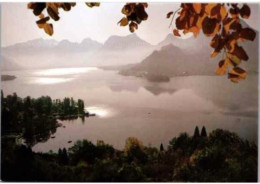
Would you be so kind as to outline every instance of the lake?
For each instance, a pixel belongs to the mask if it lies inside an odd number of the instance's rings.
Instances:
[[[162,83],[154,83],[141,78],[121,76],[115,71],[109,71],[87,66],[86,68],[58,68],[37,70],[17,71],[2,72],[2,74],[15,75],[17,78],[11,81],[2,81],[2,88],[5,95],[16,92],[18,96],[24,97],[28,96],[35,97],[39,97],[43,95],[48,95],[54,98],[72,97],[75,99],[84,99],[86,110],[92,113],[96,113],[97,117],[92,117],[86,118],[84,122],[80,119],[60,122],[66,127],[59,127],[54,134],[55,138],[50,139],[46,142],[36,144],[33,148],[34,151],[39,151],[46,152],[50,150],[56,151],[60,148],[67,148],[73,145],[77,140],[88,139],[94,143],[98,140],[103,140],[108,143],[119,149],[124,147],[126,138],[132,136],[137,137],[146,145],[158,146],[162,143],[167,147],[169,140],[183,132],[187,132],[192,136],[195,126],[199,126],[200,130],[204,125],[208,133],[217,128],[227,129],[237,133],[242,137],[253,141],[257,141],[258,121],[258,75],[249,75],[246,80],[239,83],[233,83],[228,80],[226,76],[195,76],[175,77],[171,78],[170,82]],[[72,144],[67,142],[72,140]]]

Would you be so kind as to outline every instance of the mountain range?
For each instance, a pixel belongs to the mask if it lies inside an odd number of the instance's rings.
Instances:
[[[100,66],[125,65],[130,64],[129,67],[123,67],[120,73],[127,75],[136,75],[139,73],[147,73],[151,74],[172,76],[185,75],[214,75],[218,63],[223,57],[219,54],[215,59],[209,58],[210,54],[213,50],[209,45],[211,37],[207,37],[200,33],[196,39],[193,36],[186,39],[181,39],[171,34],[167,35],[159,44],[153,45],[143,40],[136,34],[132,34],[125,36],[110,36],[103,44],[89,38],[84,39],[81,43],[71,42],[67,40],[58,41],[52,40],[37,39],[13,45],[8,47],[2,48],[2,70],[22,68],[30,69],[34,68],[61,67]],[[250,72],[258,72],[258,31],[257,36],[254,42],[247,41],[242,43],[242,45],[248,54],[250,58],[248,62],[243,66]]]
[[[210,41],[213,37],[207,37],[201,34],[195,39],[193,37],[183,40],[176,38],[173,34],[169,35],[161,42],[157,46],[158,49],[152,52],[152,53],[139,63],[130,66],[130,67],[121,69],[119,74],[128,75],[139,76],[144,77],[148,75],[152,75],[160,77],[164,75],[171,77],[173,76],[192,75],[216,75],[215,72],[219,62],[224,57],[223,53],[219,54],[214,58],[210,58],[210,55],[213,50],[209,45]],[[239,43],[240,47],[241,45],[247,53],[249,57],[249,61],[244,61],[239,65],[243,68],[249,73],[258,73],[258,51],[259,33],[255,30],[257,34],[254,41],[247,41]]]

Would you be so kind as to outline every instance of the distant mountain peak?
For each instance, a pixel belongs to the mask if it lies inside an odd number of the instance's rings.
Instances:
[[[131,34],[124,36],[113,35],[111,36],[105,41],[104,46],[105,49],[134,49],[140,47],[147,47],[151,46],[151,44],[143,40],[135,33],[134,33],[132,34]]]

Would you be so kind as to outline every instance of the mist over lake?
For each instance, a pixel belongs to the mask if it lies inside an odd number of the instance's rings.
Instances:
[[[55,138],[50,139],[45,142],[37,143],[33,148],[34,151],[41,151],[46,152],[50,150],[56,151],[61,147],[69,147],[78,140],[85,139],[95,142],[98,140],[103,140],[107,143],[111,144],[116,148],[121,149],[124,147],[126,138],[132,136],[140,138],[145,145],[152,145],[157,147],[162,143],[168,146],[168,140],[182,132],[187,132],[192,134],[195,126],[206,126],[209,132],[214,129],[221,128],[236,132],[242,137],[253,141],[257,141],[257,85],[258,78],[257,75],[249,75],[246,80],[237,84],[232,83],[224,77],[214,76],[192,76],[172,77],[170,81],[162,83],[150,82],[144,79],[130,76],[125,76],[119,75],[117,71],[110,71],[92,67],[80,68],[55,68],[40,70],[12,71],[2,73],[16,76],[16,80],[10,81],[2,82],[2,88],[5,95],[15,92],[22,97],[30,96],[33,97],[39,97],[45,95],[49,95],[52,99],[68,97],[79,98],[84,100],[86,110],[98,116],[86,118],[84,122],[81,119],[61,121],[64,127],[59,127],[53,135]],[[67,142],[72,140],[72,144]]]

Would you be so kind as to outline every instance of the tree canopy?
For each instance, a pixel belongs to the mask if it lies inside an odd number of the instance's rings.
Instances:
[[[180,7],[177,11],[172,11],[166,14],[166,18],[172,18],[171,23],[173,22],[175,15],[177,15],[175,22],[175,29],[173,29],[173,34],[178,37],[181,37],[180,30],[184,34],[193,33],[195,39],[202,29],[204,36],[211,37],[210,46],[214,49],[210,56],[212,58],[223,52],[223,57],[219,62],[216,72],[219,76],[228,73],[228,78],[233,82],[238,82],[241,80],[246,78],[247,72],[239,66],[242,61],[247,61],[249,57],[243,47],[239,45],[239,43],[247,40],[252,41],[256,38],[256,32],[252,29],[248,27],[243,27],[241,23],[241,19],[249,19],[251,12],[250,8],[247,4],[229,3],[181,3]],[[60,19],[59,10],[68,11],[77,4],[75,3],[62,3],[64,2],[54,3],[47,2],[45,3],[28,3],[28,8],[33,10],[34,15],[40,18],[36,23],[40,29],[43,29],[49,36],[53,35],[53,24],[49,23],[50,19],[57,21]],[[121,26],[129,26],[130,33],[138,29],[139,24],[148,19],[148,15],[146,12],[146,8],[148,8],[148,3],[126,3],[120,12],[125,16],[117,23]],[[101,3],[93,2],[87,3],[85,4],[90,8],[99,6]],[[45,16],[43,12],[46,8],[47,12],[47,16]]]

